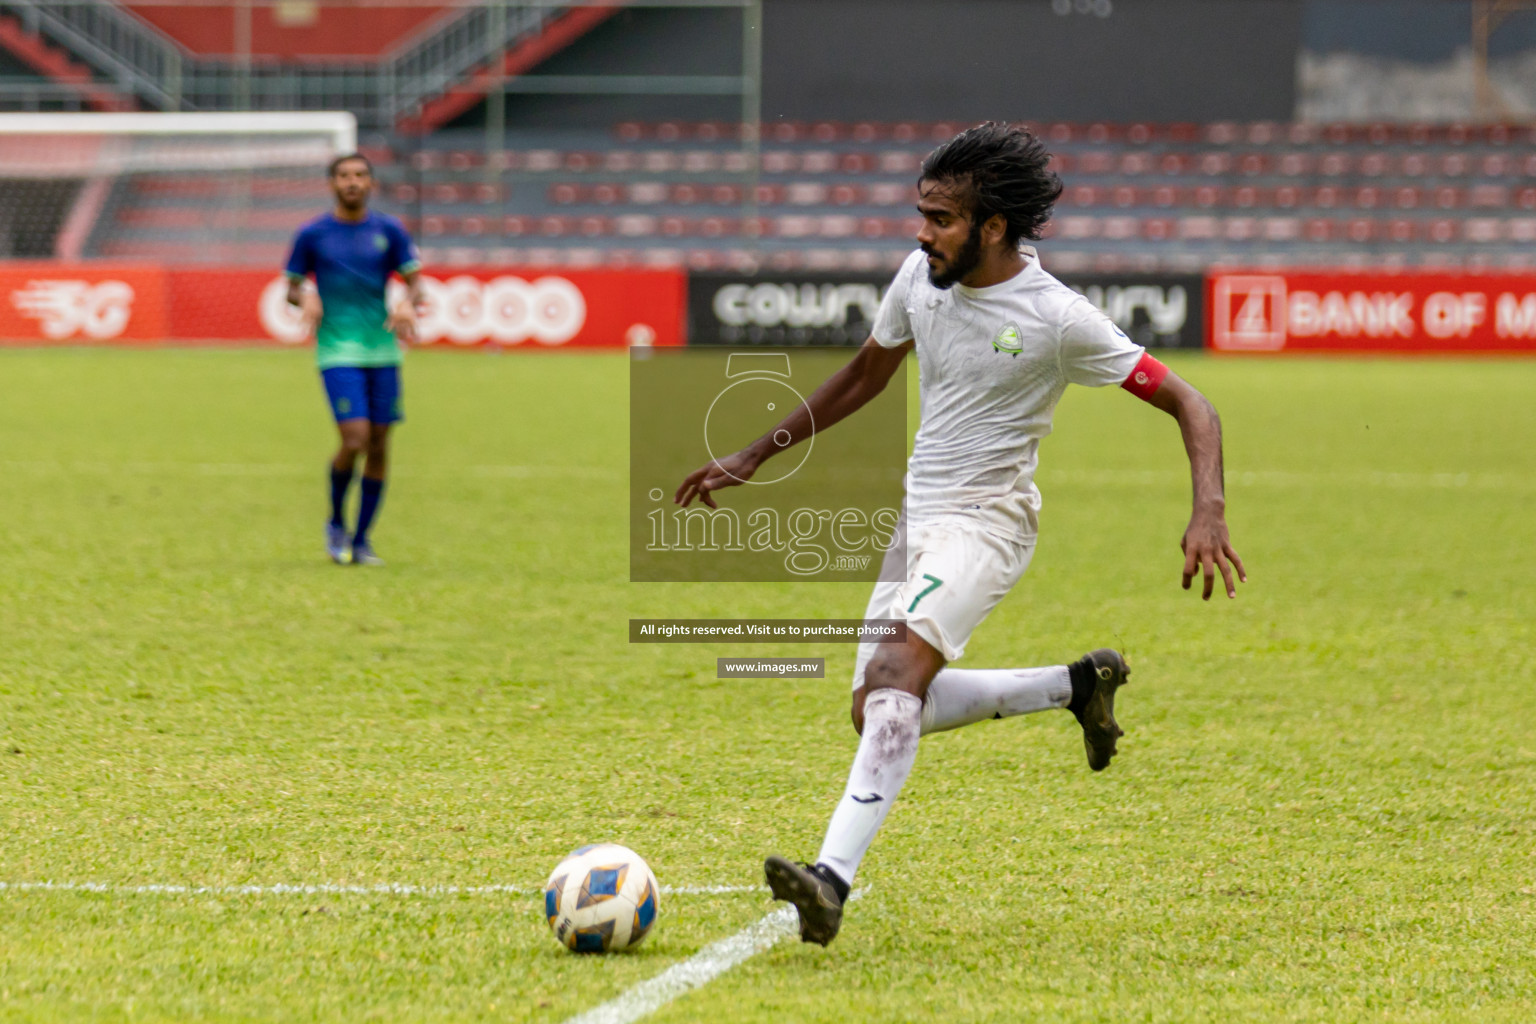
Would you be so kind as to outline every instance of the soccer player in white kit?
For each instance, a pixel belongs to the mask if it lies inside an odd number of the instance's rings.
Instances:
[[[1118,651],[1099,649],[1068,665],[1015,669],[954,669],[971,634],[1025,572],[1035,545],[1041,497],[1033,482],[1039,443],[1050,431],[1052,411],[1068,384],[1122,387],[1177,419],[1191,466],[1194,508],[1183,538],[1183,587],[1203,573],[1206,600],[1219,570],[1230,598],[1246,575],[1225,524],[1220,422],[1212,403],[1122,333],[1107,316],[1041,268],[1036,252],[1021,241],[1040,237],[1062,188],[1041,142],[1023,128],[990,122],[961,133],[925,158],[919,182],[920,248],[905,261],[882,303],[870,340],[796,411],[758,441],[689,475],[675,497],[684,507],[696,497],[715,508],[710,492],[747,481],[766,458],[798,441],[845,418],[880,392],[910,350],[919,364],[921,420],[906,478],[905,520],[904,579],[876,584],[865,618],[905,619],[906,643],[861,644],[854,672],[852,717],[861,738],[850,776],[814,865],[770,856],[764,870],[775,897],[797,905],[803,941],[827,944],[836,935],[854,873],[914,765],[919,736],[995,718],[1067,707],[1081,722],[1090,768],[1107,768],[1122,732],[1114,717],[1114,695],[1130,672]]]

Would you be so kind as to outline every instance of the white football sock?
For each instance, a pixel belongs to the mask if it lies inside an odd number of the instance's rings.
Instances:
[[[858,867],[909,774],[916,758],[923,704],[916,695],[884,687],[868,694],[864,707],[864,728],[845,791],[832,817],[817,860],[837,873],[845,882],[851,884]]]
[[[988,719],[1011,716],[1065,707],[1071,700],[1072,688],[1068,667],[1063,665],[1043,668],[972,670],[946,668],[940,671],[931,682],[922,711],[922,734],[948,730]]]

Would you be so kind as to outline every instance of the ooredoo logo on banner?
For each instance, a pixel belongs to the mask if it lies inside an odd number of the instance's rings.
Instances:
[[[1214,274],[1209,278],[1210,346],[1217,351],[1458,352],[1536,352],[1536,275],[1483,275],[1334,273],[1311,272],[1272,274]]]
[[[43,264],[0,267],[0,341],[19,343],[107,343],[117,341],[154,341],[164,336],[163,284],[158,270],[138,268],[86,268]]]
[[[533,346],[610,347],[681,344],[684,280],[678,271],[576,271],[523,276],[493,271],[470,271],[445,278],[423,274],[425,305],[418,322],[419,344]],[[308,340],[299,312],[286,303],[287,279],[275,276],[264,283],[257,305],[262,331],[276,340],[296,344]],[[392,306],[405,298],[405,286],[396,280],[389,286],[388,301]]]

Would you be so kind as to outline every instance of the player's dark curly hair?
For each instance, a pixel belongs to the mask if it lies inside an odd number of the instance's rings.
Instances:
[[[963,131],[930,153],[922,164],[920,179],[955,184],[969,200],[972,222],[976,228],[994,215],[1001,215],[1006,223],[1006,238],[1010,244],[1040,237],[1064,188],[1058,175],[1048,168],[1051,156],[1039,138],[1025,128],[991,121]]]

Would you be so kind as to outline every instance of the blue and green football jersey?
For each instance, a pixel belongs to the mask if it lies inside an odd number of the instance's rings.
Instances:
[[[393,217],[369,211],[361,221],[343,221],[330,212],[309,222],[297,233],[286,269],[289,277],[304,278],[313,273],[324,312],[317,331],[317,358],[321,370],[337,366],[375,367],[400,364],[402,357],[401,346],[387,327],[386,288],[391,273],[408,274],[421,268],[414,245],[402,224]]]

